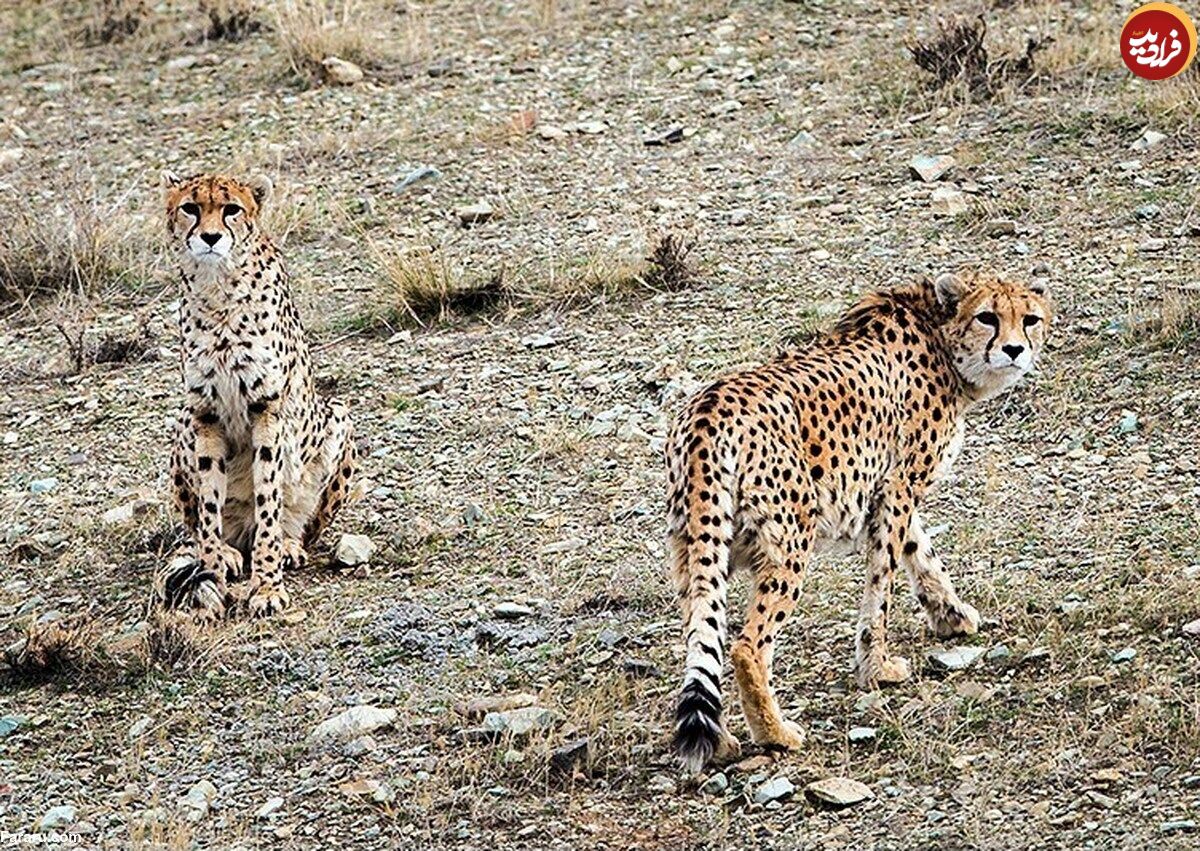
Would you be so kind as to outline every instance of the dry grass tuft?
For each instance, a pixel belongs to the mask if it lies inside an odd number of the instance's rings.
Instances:
[[[467,280],[463,272],[441,249],[423,247],[405,252],[397,252],[384,247],[377,241],[366,235],[366,241],[382,282],[379,304],[368,311],[367,324],[374,326],[425,326],[457,316],[470,316],[494,310],[510,301],[514,295],[506,282],[502,269],[485,279],[474,281]]]
[[[94,45],[117,43],[137,33],[146,23],[151,12],[146,0],[102,0],[97,5],[94,16],[84,26],[84,39],[87,44]]]
[[[4,656],[10,678],[23,682],[38,683],[62,675],[77,675],[94,668],[106,657],[100,645],[98,626],[89,616],[78,616],[47,621],[36,621],[30,624],[24,640],[6,649]]]
[[[280,47],[286,56],[291,69],[300,79],[311,85],[319,84],[325,78],[324,59],[335,57],[362,65],[372,65],[373,56],[370,47],[371,28],[364,19],[360,4],[354,0],[279,0],[273,7],[273,27]]]
[[[59,204],[51,209],[38,205],[11,205],[5,238],[0,247],[0,305],[26,303],[54,295],[83,296],[102,292],[106,287],[126,280],[141,270],[133,254],[137,240],[131,240],[126,221],[113,209],[84,194],[81,190],[73,189],[64,194]]]
[[[963,82],[975,97],[990,97],[1001,86],[1008,82],[1017,82],[1019,86],[1026,84],[1035,75],[1034,56],[1052,42],[1052,38],[1028,39],[1024,54],[991,61],[984,43],[987,27],[982,15],[972,21],[957,18],[939,21],[934,36],[926,42],[912,40],[907,46],[915,65],[933,76],[935,91],[956,82]]]
[[[1172,339],[1189,338],[1200,333],[1200,282],[1191,284],[1171,284],[1164,287],[1161,303],[1160,322],[1160,330],[1163,335]]]
[[[108,332],[89,336],[90,322],[85,318],[75,324],[64,319],[57,321],[54,326],[65,342],[72,367],[72,374],[78,374],[88,367],[103,364],[144,363],[158,358],[158,336],[144,320],[133,330],[126,332]],[[67,312],[60,302],[59,316]]]
[[[672,233],[667,233],[660,238],[646,259],[649,267],[644,277],[647,284],[654,288],[675,292],[689,288],[696,283],[696,267],[689,257],[696,246],[694,240]]]
[[[205,635],[200,625],[187,613],[165,611],[155,606],[150,614],[141,645],[141,660],[147,670],[183,671],[196,669],[212,656],[212,647],[205,640]]]
[[[209,18],[209,25],[205,33],[205,39],[213,41],[236,42],[261,31],[264,25],[259,18],[260,8],[255,0],[200,0],[200,12]]]

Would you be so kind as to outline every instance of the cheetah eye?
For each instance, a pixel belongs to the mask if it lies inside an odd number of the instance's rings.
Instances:
[[[976,321],[989,326],[995,327],[999,327],[999,318],[994,312],[988,311],[979,312],[975,317]]]
[[[200,213],[200,209],[197,204],[188,202],[180,206],[180,210],[186,214],[195,218],[199,218]]]
[[[223,216],[228,217],[232,217],[238,215],[243,211],[242,207],[236,204],[226,204],[223,209]]]
[[[1027,328],[1035,326],[1042,321],[1042,316],[1031,314],[1025,317],[1022,324]]]

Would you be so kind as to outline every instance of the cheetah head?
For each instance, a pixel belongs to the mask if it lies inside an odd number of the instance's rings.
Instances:
[[[942,328],[957,371],[978,398],[986,398],[1011,387],[1034,366],[1043,346],[1053,318],[1053,310],[1044,286],[1037,284],[1027,286],[986,276],[964,277],[949,274],[939,277],[934,285],[937,299],[949,317]]]
[[[162,177],[166,195],[168,233],[186,259],[200,266],[218,267],[237,262],[252,240],[248,238],[255,231],[260,211],[271,194],[271,183],[267,178],[259,176],[243,181],[224,176],[208,174],[182,179],[167,171]]]

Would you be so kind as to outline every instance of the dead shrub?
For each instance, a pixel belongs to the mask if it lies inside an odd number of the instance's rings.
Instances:
[[[9,677],[22,682],[39,683],[60,676],[77,676],[97,666],[100,661],[106,658],[99,641],[99,630],[95,622],[87,615],[44,621],[35,621],[28,626],[24,639],[5,650],[4,659]]]
[[[933,76],[933,86],[935,90],[956,82],[963,82],[975,97],[991,97],[999,87],[1009,82],[1015,82],[1019,85],[1025,85],[1035,74],[1034,55],[1054,41],[1049,37],[1042,39],[1028,39],[1024,55],[1012,57],[1003,57],[993,62],[984,44],[987,28],[983,15],[971,21],[958,18],[938,21],[934,36],[927,41],[910,40],[907,47],[916,65]]]
[[[673,233],[667,233],[658,240],[646,260],[649,265],[645,277],[646,283],[654,288],[675,292],[690,288],[696,281],[696,270],[690,256],[695,247],[694,241]]]
[[[200,625],[187,613],[173,612],[154,607],[151,611],[143,636],[141,648],[141,660],[147,670],[165,670],[169,671],[190,670],[202,665],[211,655],[211,648]]]
[[[1171,284],[1164,286],[1161,303],[1160,325],[1161,333],[1170,338],[1180,338],[1189,337],[1200,332],[1200,282],[1191,284]]]
[[[84,40],[90,45],[109,44],[119,42],[137,33],[144,25],[149,17],[150,11],[146,0],[99,0],[94,17],[84,25]]]
[[[206,40],[215,41],[237,42],[263,30],[263,23],[258,17],[260,10],[255,0],[200,0],[200,12],[209,19],[209,25],[204,36]]]

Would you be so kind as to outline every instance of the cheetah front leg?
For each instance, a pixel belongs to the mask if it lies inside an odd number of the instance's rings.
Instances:
[[[283,610],[291,601],[283,585],[283,562],[286,556],[281,523],[283,460],[279,450],[281,426],[279,413],[280,403],[276,400],[254,416],[251,431],[251,440],[253,453],[252,470],[255,512],[253,544],[250,563],[250,596],[247,602],[251,613],[257,616],[265,616]]]
[[[937,555],[918,515],[913,512],[908,538],[902,551],[902,556],[914,593],[924,610],[931,630],[938,636],[943,638],[974,634],[978,631],[980,616],[975,608],[961,601],[943,564]]]
[[[228,602],[227,579],[241,570],[242,554],[223,540],[222,515],[225,502],[227,445],[224,433],[212,414],[202,414],[181,417],[172,454],[171,475],[176,503],[195,542],[195,548],[181,551],[181,556],[173,559],[156,583],[160,590],[160,597],[169,607],[192,607],[204,617],[215,618],[224,614]]]

